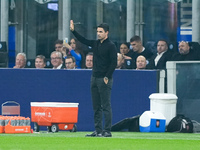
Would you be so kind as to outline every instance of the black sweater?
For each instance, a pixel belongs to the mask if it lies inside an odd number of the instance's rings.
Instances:
[[[195,50],[190,48],[189,53],[184,55],[179,53],[180,52],[175,53],[172,57],[172,61],[191,61],[194,60],[192,61],[199,60],[200,60],[200,51],[199,50]]]
[[[115,44],[108,39],[110,38],[108,38],[101,43],[100,40],[88,40],[83,37],[78,33],[75,31],[73,31],[74,36],[82,43],[84,44],[92,47],[93,55],[93,77],[97,77],[101,78],[106,77],[111,78],[114,71],[117,65],[117,50]]]

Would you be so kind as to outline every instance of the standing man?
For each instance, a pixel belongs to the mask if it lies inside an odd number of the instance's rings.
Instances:
[[[109,28],[108,24],[104,23],[100,24],[97,28],[97,34],[98,40],[87,40],[74,30],[74,24],[72,19],[70,22],[70,29],[74,35],[78,40],[84,44],[92,47],[93,55],[93,71],[91,79],[91,90],[93,107],[94,115],[94,120],[95,130],[92,134],[88,134],[85,136],[94,137],[110,137],[112,136],[111,131],[112,119],[111,98],[111,92],[113,81],[112,75],[117,65],[117,51],[116,47],[113,42],[110,41],[108,37],[109,29]],[[102,127],[102,123],[103,115],[104,113],[105,123],[104,128]]]

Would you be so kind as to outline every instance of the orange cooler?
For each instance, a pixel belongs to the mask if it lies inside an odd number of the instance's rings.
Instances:
[[[53,102],[31,102],[31,121],[36,123],[40,126],[51,126],[54,124],[55,124],[62,130],[70,130],[72,129],[74,124],[77,123],[78,117],[78,107],[79,103],[71,103]]]

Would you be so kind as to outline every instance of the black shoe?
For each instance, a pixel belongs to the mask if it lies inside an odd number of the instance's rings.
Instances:
[[[112,136],[111,132],[103,132],[103,137],[112,137]]]
[[[101,133],[97,133],[95,130],[92,134],[86,134],[86,137],[103,137]]]

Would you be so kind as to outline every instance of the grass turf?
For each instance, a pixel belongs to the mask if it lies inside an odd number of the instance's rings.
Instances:
[[[152,133],[130,132],[113,132],[113,137],[111,138],[89,137],[85,137],[86,132],[78,132],[74,133],[68,132],[61,132],[56,133],[48,133],[44,132],[29,134],[0,134],[0,150],[47,150],[45,149],[51,150],[55,150],[59,149],[66,150],[180,150],[184,149],[189,150],[193,150],[200,149],[200,134],[171,133]]]

